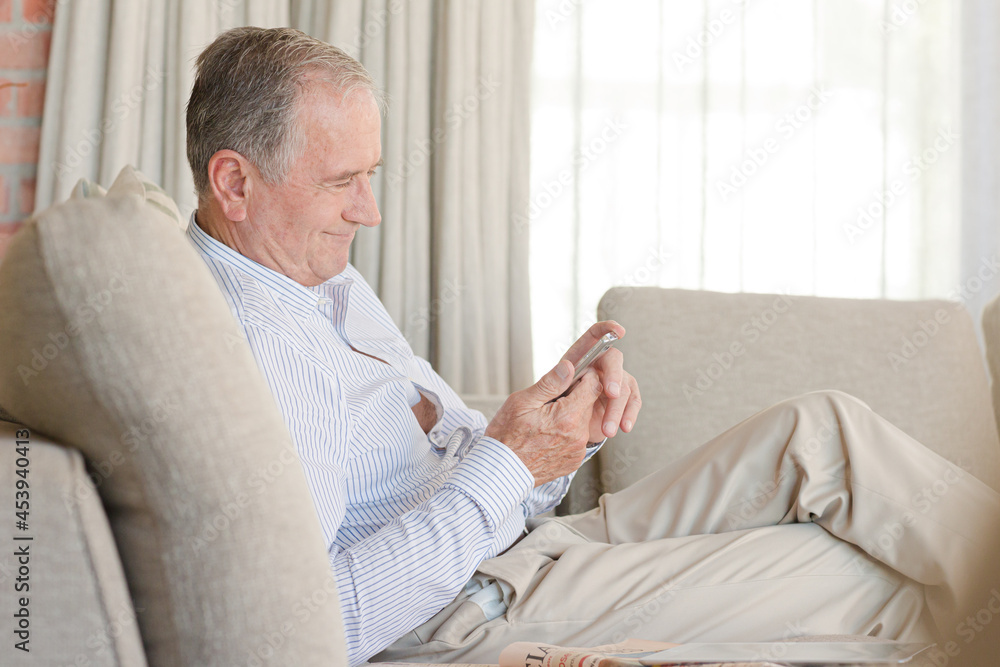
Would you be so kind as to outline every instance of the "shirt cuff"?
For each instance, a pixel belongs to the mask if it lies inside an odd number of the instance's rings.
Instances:
[[[520,512],[520,506],[534,487],[534,477],[513,451],[501,442],[485,436],[479,439],[454,469],[446,485],[455,487],[478,501],[495,529],[504,523],[508,515],[515,511]]]
[[[582,462],[585,462],[594,456],[601,448],[606,442],[607,438],[599,442],[589,443],[586,445],[586,449],[585,456]]]

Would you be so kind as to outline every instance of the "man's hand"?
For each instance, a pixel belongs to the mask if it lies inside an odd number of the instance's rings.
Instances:
[[[589,442],[600,442],[606,437],[613,437],[620,428],[627,433],[632,430],[641,407],[641,399],[636,379],[623,369],[623,354],[613,347],[591,366],[597,371],[603,390],[601,397],[594,405],[589,420]],[[625,329],[615,321],[603,321],[595,324],[571,346],[562,359],[567,360],[575,365],[598,340],[607,333],[613,332],[620,338],[624,337]]]
[[[589,438],[589,423],[602,389],[596,372],[589,370],[567,396],[554,401],[570,386],[574,370],[571,363],[562,360],[535,384],[508,397],[486,429],[485,435],[503,442],[519,457],[534,477],[536,487],[575,471],[582,463]]]

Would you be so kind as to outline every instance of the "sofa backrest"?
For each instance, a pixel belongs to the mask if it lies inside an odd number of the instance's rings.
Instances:
[[[0,268],[0,403],[33,431],[80,451],[92,470],[105,471],[98,487],[136,609],[146,657],[150,665],[343,665],[346,661],[337,594],[319,524],[296,452],[268,388],[213,278],[185,237],[171,207],[163,205],[162,191],[128,168],[104,197],[74,200],[49,208],[23,227],[12,240]],[[42,643],[31,656],[41,664],[53,664]],[[38,638],[59,636],[57,624],[38,631]],[[58,543],[38,544],[39,549],[58,549]]]
[[[643,411],[632,433],[618,435],[604,446],[595,465],[574,481],[572,509],[578,512],[593,503],[599,493],[618,490],[682,455],[754,413],[786,398],[814,390],[837,389],[857,396],[899,428],[1000,490],[1000,448],[984,363],[970,315],[961,304],[934,300],[908,302],[752,294],[731,294],[648,287],[611,289],[600,302],[599,318],[618,320],[628,331],[619,346],[625,356],[626,368],[637,377],[643,397]]]

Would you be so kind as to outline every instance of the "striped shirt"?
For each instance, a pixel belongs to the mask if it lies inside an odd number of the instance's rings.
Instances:
[[[469,409],[427,362],[415,355],[370,286],[353,266],[317,287],[305,287],[217,242],[198,227],[193,216],[187,234],[220,286],[277,401],[298,452],[319,518],[338,587],[350,663],[361,663],[434,615],[460,593],[481,562],[502,552],[523,532],[526,518],[553,508],[567,491],[571,475],[533,489],[534,478],[513,451],[500,442],[483,435],[488,422],[480,412]],[[435,405],[438,420],[426,435],[411,409],[423,394]]]

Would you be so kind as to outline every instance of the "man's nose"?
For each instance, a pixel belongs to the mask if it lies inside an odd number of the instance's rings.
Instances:
[[[366,178],[357,179],[356,188],[349,206],[344,209],[343,216],[348,221],[355,222],[368,227],[376,227],[381,221],[381,216],[371,186],[370,179]]]

